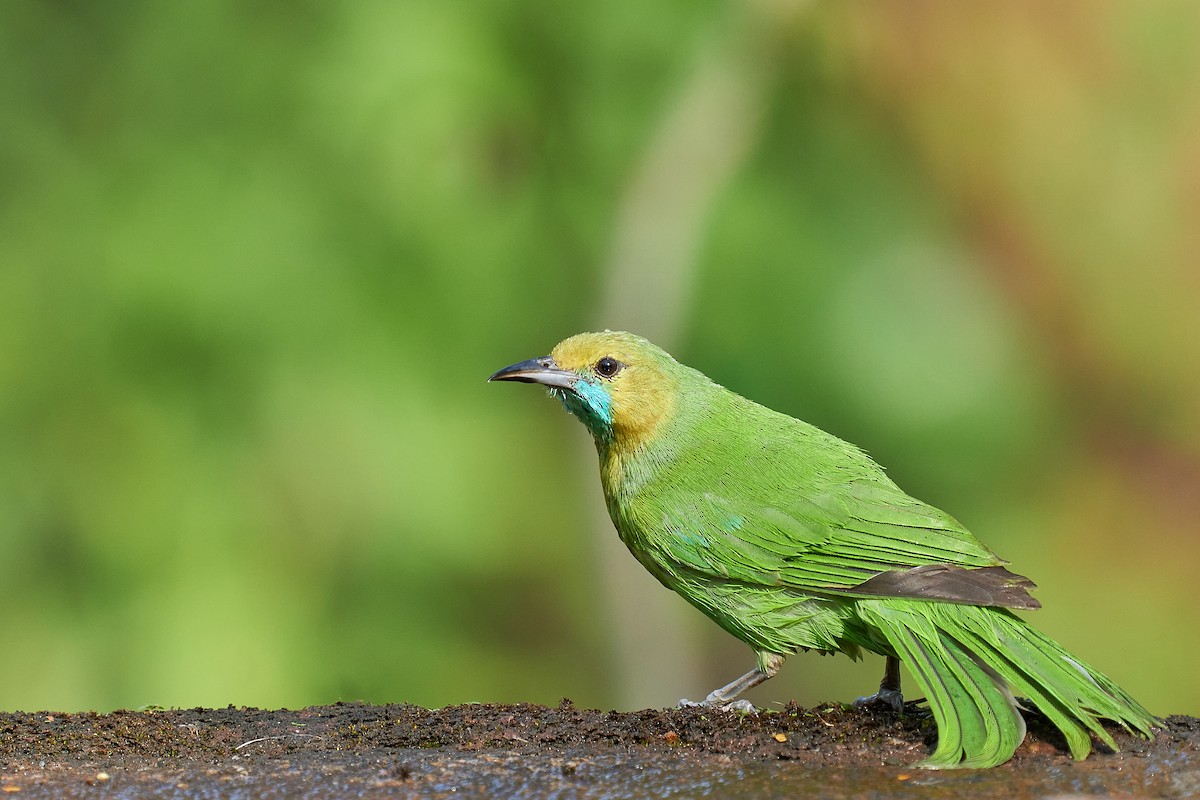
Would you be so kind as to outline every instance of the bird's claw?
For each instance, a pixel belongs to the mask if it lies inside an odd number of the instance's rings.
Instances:
[[[858,708],[873,708],[886,707],[891,709],[898,714],[903,713],[904,703],[903,694],[899,691],[881,688],[876,694],[870,696],[857,698],[852,705]]]
[[[725,711],[736,712],[747,714],[757,715],[758,711],[752,703],[744,699],[732,700],[724,702],[717,700],[693,701],[686,699],[681,699],[676,706],[680,708],[709,707]]]
[[[758,711],[754,705],[750,701],[743,699],[739,699],[728,702],[719,706],[723,710],[752,715],[757,715]]]

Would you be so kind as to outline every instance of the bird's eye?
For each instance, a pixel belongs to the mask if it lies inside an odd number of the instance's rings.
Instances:
[[[624,365],[619,361],[611,357],[602,357],[596,364],[594,368],[598,376],[605,378],[612,378],[621,370]]]

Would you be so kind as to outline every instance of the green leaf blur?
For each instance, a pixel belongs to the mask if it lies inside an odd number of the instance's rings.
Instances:
[[[487,374],[585,328],[620,327],[642,332],[735,391],[863,445],[907,491],[950,512],[1040,585],[1036,624],[1159,713],[1200,713],[1200,582],[1200,329],[1197,224],[1200,214],[1200,14],[1190,2],[1067,6],[667,2],[211,3],[10,3],[0,6],[0,664],[0,708],[25,710],[210,705],[300,706],[346,699],[426,703],[572,699],[587,705],[667,704],[701,694],[750,667],[749,650],[683,609],[680,675],[656,675],[674,694],[637,686],[613,664],[661,663],[620,643],[642,620],[613,606],[593,519],[599,488],[584,431],[539,393],[485,385]],[[851,698],[871,691],[880,664],[793,657],[779,678],[750,695],[758,703]],[[666,606],[681,602],[635,570],[620,578]],[[679,257],[654,259],[659,234]]]

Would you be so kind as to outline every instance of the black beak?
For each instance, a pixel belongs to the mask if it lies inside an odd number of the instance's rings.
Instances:
[[[557,368],[552,358],[545,356],[524,361],[508,366],[496,372],[488,378],[488,382],[505,380],[534,383],[570,390],[581,379],[577,373]]]

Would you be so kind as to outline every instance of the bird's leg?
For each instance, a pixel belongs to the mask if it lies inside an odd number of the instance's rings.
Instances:
[[[889,707],[898,713],[902,712],[904,703],[901,688],[900,663],[898,657],[887,655],[885,663],[885,672],[877,693],[867,697],[861,697],[855,700],[854,705],[860,707],[884,705]]]
[[[736,699],[739,695],[776,675],[779,671],[784,660],[784,656],[772,653],[759,653],[759,665],[754,669],[724,686],[711,692],[704,701],[698,702],[683,699],[679,701],[678,707],[712,706],[726,710],[756,713],[756,709],[749,701]]]

